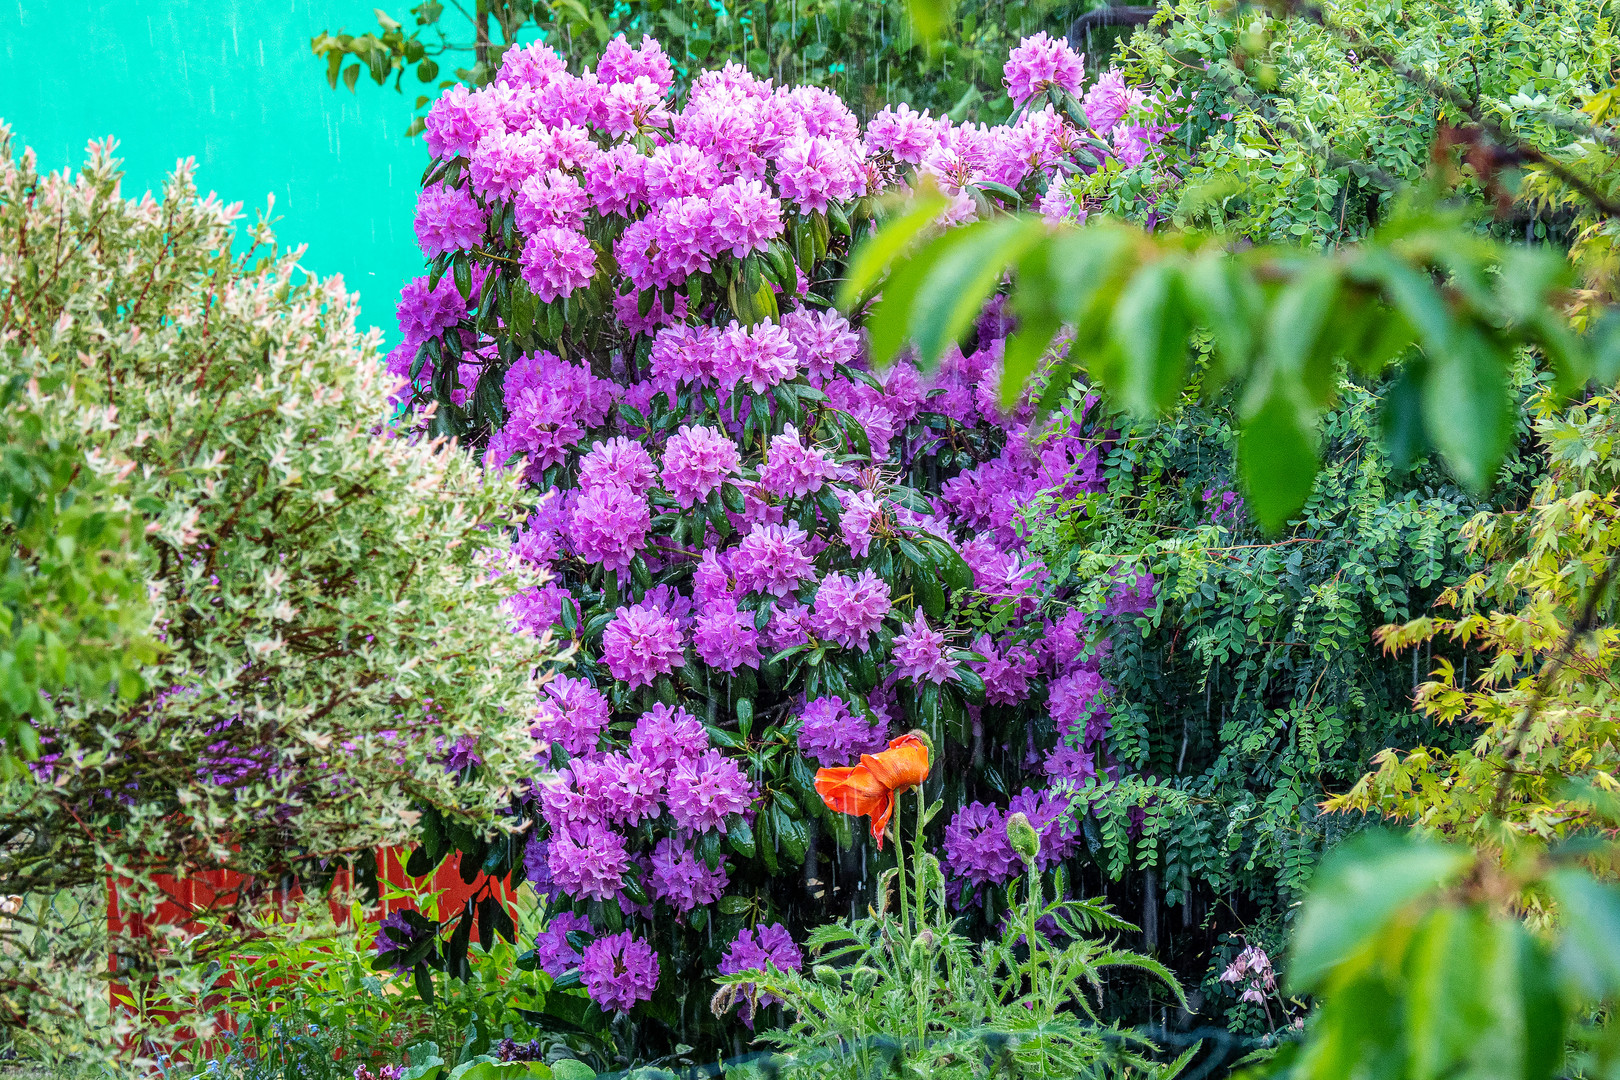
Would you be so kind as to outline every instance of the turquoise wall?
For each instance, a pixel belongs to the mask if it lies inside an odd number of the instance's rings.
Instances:
[[[309,50],[310,39],[323,30],[359,32],[373,24],[372,0],[0,0],[0,116],[12,126],[16,142],[34,147],[43,168],[81,164],[87,139],[116,135],[127,173],[125,195],[157,187],[179,158],[196,157],[198,186],[253,210],[274,193],[278,238],[285,244],[308,244],[304,265],[323,276],[338,272],[360,294],[362,325],[376,324],[393,339],[393,307],[402,282],[422,267],[412,231],[414,191],[427,157],[420,139],[405,139],[413,99],[363,80],[356,94],[327,87],[324,66]]]

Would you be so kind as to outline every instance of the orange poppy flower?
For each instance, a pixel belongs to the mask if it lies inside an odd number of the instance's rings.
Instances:
[[[827,806],[836,812],[871,817],[871,833],[881,851],[884,832],[893,814],[896,795],[922,783],[929,773],[928,747],[917,736],[908,733],[891,741],[887,749],[875,755],[862,755],[858,766],[819,769],[815,778],[815,787]]]

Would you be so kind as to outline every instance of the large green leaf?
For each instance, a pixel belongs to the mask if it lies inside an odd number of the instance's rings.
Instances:
[[[1363,977],[1344,987],[1324,1003],[1308,1029],[1306,1040],[1288,1076],[1299,1080],[1404,1080],[1405,1050],[1400,1000],[1384,980]]]
[[[1138,416],[1148,417],[1174,405],[1186,380],[1189,361],[1190,313],[1182,283],[1181,266],[1174,262],[1160,259],[1141,268],[1124,288],[1114,308],[1110,326],[1113,347],[1120,361],[1107,373],[1120,404]]]
[[[931,366],[947,348],[965,334],[999,284],[1008,267],[1019,261],[1027,250],[1046,236],[1045,224],[1038,218],[1004,217],[958,229],[960,240],[944,248],[937,244],[918,254],[930,256],[927,275],[910,308],[908,326],[925,366]]]
[[[892,362],[910,337],[914,305],[918,303],[924,283],[935,266],[956,248],[976,235],[968,228],[948,231],[924,244],[920,249],[898,263],[883,285],[881,296],[873,307],[866,322],[871,363],[882,368]]]
[[[1514,418],[1507,377],[1508,356],[1494,345],[1478,327],[1462,327],[1451,338],[1452,347],[1442,352],[1430,351],[1423,397],[1425,428],[1459,479],[1472,491],[1487,491],[1512,437]]]
[[[1339,275],[1335,264],[1323,262],[1311,267],[1283,288],[1271,307],[1266,334],[1266,359],[1274,371],[1300,383],[1315,406],[1321,409],[1331,401],[1337,382],[1334,343],[1323,340],[1340,293]]]
[[[1324,860],[1313,880],[1311,892],[1296,923],[1288,975],[1290,989],[1307,993],[1319,988],[1336,966],[1358,951],[1369,947],[1377,933],[1398,910],[1438,887],[1465,867],[1472,856],[1463,849],[1375,830],[1346,841]]]
[[[847,312],[857,306],[871,291],[899,254],[914,242],[923,231],[930,227],[946,204],[946,200],[935,191],[925,191],[919,195],[905,213],[889,222],[857,248],[850,259],[844,280],[840,286],[837,299],[839,306]]]
[[[1138,264],[1136,254],[1141,237],[1128,229],[1116,226],[1097,226],[1060,233],[1044,246],[1047,256],[1046,270],[1052,283],[1055,313],[1075,329],[1074,353],[1082,356],[1103,343],[1109,334],[1113,310],[1122,290],[1131,279]]]
[[[1262,401],[1254,412],[1245,419],[1239,438],[1238,463],[1251,511],[1264,528],[1275,532],[1303,507],[1312,487],[1319,465],[1315,435],[1307,415],[1292,395],[1279,388]]]
[[[1050,245],[1040,244],[1030,248],[1018,262],[1016,283],[1017,287],[1010,300],[1010,307],[1019,324],[1004,342],[1000,394],[1002,407],[1011,408],[1036,369],[1042,356],[1060,329],[1062,322],[1056,281],[1049,272]]]
[[[1183,282],[1187,297],[1199,322],[1213,337],[1217,355],[1228,377],[1247,371],[1258,346],[1260,319],[1264,311],[1264,298],[1247,268],[1222,251],[1196,258],[1183,271]]]
[[[1559,971],[1564,981],[1589,1001],[1620,997],[1620,889],[1596,881],[1588,874],[1573,870],[1559,870],[1550,875],[1549,882],[1559,905],[1560,931],[1558,954]]]

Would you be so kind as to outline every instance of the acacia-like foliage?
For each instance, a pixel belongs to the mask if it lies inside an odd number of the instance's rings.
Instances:
[[[1563,411],[1543,399],[1535,425],[1550,466],[1523,512],[1479,515],[1463,533],[1487,565],[1439,599],[1456,614],[1383,627],[1378,638],[1391,652],[1451,641],[1479,655],[1470,671],[1442,658],[1416,695],[1419,711],[1438,726],[1467,725],[1471,743],[1455,751],[1428,744],[1405,753],[1387,749],[1374,759],[1374,769],[1347,791],[1325,803],[1327,809],[1379,812],[1489,850],[1553,841],[1590,828],[1608,829],[1605,801],[1615,791],[1617,761],[1613,679],[1620,656],[1620,631],[1611,626],[1615,609],[1613,564],[1620,537],[1620,494],[1616,490],[1615,440],[1620,424],[1613,394],[1604,394]]]
[[[515,484],[483,471],[452,444],[392,433],[375,336],[356,333],[354,300],[338,280],[308,277],[259,220],[244,251],[235,246],[239,207],[198,196],[187,164],[170,177],[160,198],[122,199],[111,144],[94,144],[82,173],[41,175],[0,126],[0,376],[8,428],[2,648],[18,656],[31,639],[45,643],[43,676],[12,661],[5,687],[15,769],[0,787],[0,891],[35,895],[118,879],[126,914],[151,909],[154,876],[226,868],[246,876],[235,905],[252,906],[285,874],[312,880],[407,834],[421,804],[488,813],[528,745],[526,727],[553,650],[544,640],[509,633],[499,602],[535,577],[504,558],[505,529],[523,516]],[[116,940],[118,979],[182,996],[209,975],[180,963],[225,949],[242,924],[219,918],[199,940]],[[5,948],[5,1022],[32,1022],[65,976],[48,952]],[[475,732],[483,761],[475,779],[454,752]]]
[[[1424,615],[1442,590],[1482,565],[1458,533],[1482,509],[1520,505],[1540,459],[1515,453],[1486,504],[1465,492],[1433,456],[1408,469],[1394,465],[1378,441],[1378,387],[1345,386],[1343,403],[1324,419],[1323,466],[1305,511],[1278,535],[1267,536],[1249,514],[1235,479],[1236,422],[1229,399],[1185,400],[1171,416],[1152,424],[1115,417],[1122,436],[1102,454],[1103,490],[1040,512],[1032,542],[1056,577],[1079,593],[1108,566],[1138,561],[1155,573],[1157,605],[1116,629],[1100,670],[1110,689],[1111,748],[1121,766],[1115,778],[1098,777],[1086,826],[1094,859],[1120,883],[1111,895],[1141,897],[1141,925],[1153,927],[1162,958],[1190,976],[1214,960],[1203,988],[1205,1008],[1230,1006],[1229,1024],[1267,1031],[1266,1005],[1238,1000],[1245,987],[1217,979],[1223,965],[1250,945],[1277,954],[1321,854],[1366,823],[1359,815],[1321,814],[1317,802],[1352,783],[1379,749],[1441,739],[1446,747],[1462,746],[1461,732],[1435,733],[1410,711],[1418,673],[1408,657],[1381,656],[1372,635],[1377,625]]]

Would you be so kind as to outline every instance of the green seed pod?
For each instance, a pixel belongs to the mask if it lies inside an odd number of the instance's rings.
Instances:
[[[1026,815],[1020,812],[1011,814],[1007,819],[1005,829],[1010,845],[1028,867],[1033,865],[1039,852],[1039,838]]]

